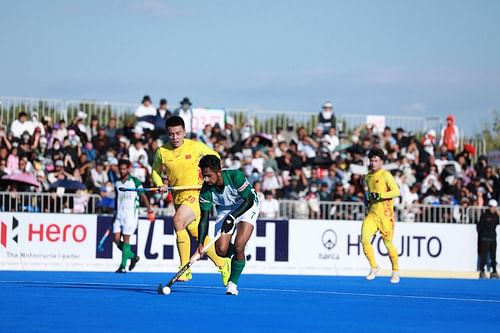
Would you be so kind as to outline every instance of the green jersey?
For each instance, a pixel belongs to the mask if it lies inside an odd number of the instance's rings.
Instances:
[[[229,170],[223,169],[222,174],[224,185],[222,191],[215,186],[209,186],[205,183],[202,187],[199,199],[201,210],[210,211],[213,205],[216,205],[217,210],[233,210],[238,207],[243,203],[244,199],[251,195],[255,191],[244,175],[240,170]],[[255,200],[258,200],[255,194]]]

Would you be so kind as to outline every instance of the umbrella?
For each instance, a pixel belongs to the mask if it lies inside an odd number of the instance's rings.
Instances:
[[[259,141],[258,141],[260,145],[271,147],[273,146],[272,138],[270,135],[263,133],[260,133],[252,135],[250,137],[246,139],[244,143],[251,142],[255,137],[259,138]]]
[[[1,177],[1,182],[5,184],[14,184],[26,186],[38,186],[40,185],[38,181],[34,176],[29,173],[24,172],[22,173],[14,173],[9,175],[5,175]]]
[[[73,191],[82,190],[86,189],[86,187],[82,182],[71,180],[63,179],[55,182],[50,185],[50,189],[56,189],[59,187],[65,188],[66,191]]]

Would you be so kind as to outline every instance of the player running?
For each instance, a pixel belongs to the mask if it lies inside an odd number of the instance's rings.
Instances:
[[[161,187],[163,193],[168,191],[167,185],[172,186],[201,186],[202,180],[198,164],[201,158],[206,155],[218,155],[215,151],[200,142],[184,138],[186,131],[183,119],[178,116],[172,116],[166,120],[166,127],[170,141],[162,146],[156,151],[153,164],[152,177],[154,184]],[[177,191],[173,192],[175,211],[173,222],[176,232],[177,246],[181,262],[180,267],[184,266],[189,261],[191,252],[189,235],[198,240],[198,226],[200,218],[199,195],[199,189]],[[207,252],[208,257],[212,260],[222,274],[223,283],[226,287],[229,278],[230,270],[230,260],[218,257],[213,246]],[[185,282],[192,279],[192,274],[189,268],[177,281]],[[168,178],[168,184],[164,184],[161,173],[164,169]],[[208,238],[204,240],[208,243]]]
[[[149,222],[155,222],[155,216],[151,209],[148,198],[144,193],[140,194],[135,191],[118,191],[120,187],[141,189],[143,184],[137,179],[129,174],[131,164],[129,160],[122,159],[118,163],[119,178],[115,184],[116,202],[115,217],[113,226],[114,238],[114,242],[122,252],[121,264],[115,273],[126,273],[126,263],[130,259],[129,271],[132,271],[140,258],[132,252],[130,245],[130,236],[135,233],[138,225],[139,195],[143,203],[147,208]]]
[[[201,210],[201,219],[199,225],[199,235],[198,252],[203,255],[203,242],[208,234],[209,215],[213,205],[216,205],[217,212],[215,234],[221,230],[222,234],[215,244],[217,254],[231,259],[231,272],[226,291],[228,295],[238,295],[237,284],[245,265],[245,247],[252,233],[259,214],[259,202],[257,194],[240,170],[221,170],[220,159],[212,155],[207,155],[201,159],[199,165],[203,175],[204,183],[200,194],[199,203]],[[236,233],[234,244],[230,242],[235,231]]]
[[[368,192],[369,208],[368,213],[364,220],[362,225],[361,238],[364,253],[368,260],[371,267],[369,273],[366,277],[367,280],[373,280],[379,272],[380,269],[376,262],[371,241],[375,234],[380,231],[384,243],[387,248],[392,267],[391,283],[399,283],[400,279],[398,261],[398,253],[392,241],[394,234],[394,224],[395,222],[393,198],[400,196],[400,191],[393,177],[390,173],[382,168],[384,161],[384,154],[381,149],[375,148],[370,151],[368,155],[370,161],[369,164],[370,171],[366,177],[366,181],[369,193]]]

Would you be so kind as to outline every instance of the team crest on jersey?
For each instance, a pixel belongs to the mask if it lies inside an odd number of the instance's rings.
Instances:
[[[193,157],[189,154],[187,155],[185,155],[185,159],[188,160],[192,158]]]

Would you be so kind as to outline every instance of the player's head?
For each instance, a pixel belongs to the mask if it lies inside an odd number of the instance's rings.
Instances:
[[[174,148],[180,147],[183,143],[185,134],[186,134],[184,121],[181,117],[177,116],[170,116],[166,121],[166,127],[168,134],[170,142]]]
[[[202,157],[199,163],[199,166],[201,170],[204,182],[208,185],[211,186],[218,184],[220,185],[220,180],[222,179],[221,172],[221,161],[217,156],[213,155],[207,155]]]
[[[378,148],[374,148],[369,152],[368,157],[370,162],[369,163],[369,168],[373,171],[377,171],[382,168],[384,162],[385,156],[385,155],[382,149]]]
[[[121,179],[128,177],[130,166],[131,164],[129,160],[124,159],[120,159],[118,162],[118,168],[119,174]]]

